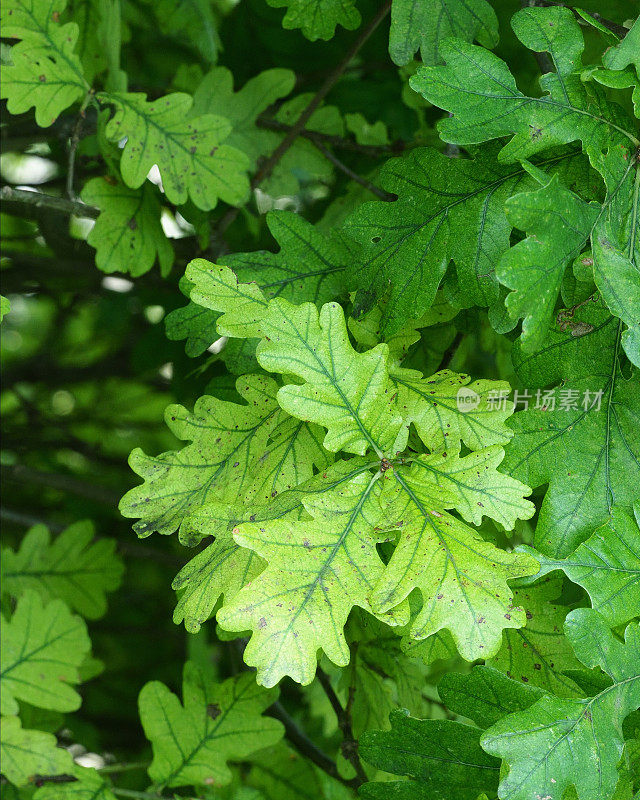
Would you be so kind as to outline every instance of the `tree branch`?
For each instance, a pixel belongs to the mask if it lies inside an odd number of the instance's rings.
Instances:
[[[120,499],[120,494],[109,489],[78,480],[71,476],[40,471],[24,465],[12,465],[3,467],[1,471],[6,472],[6,479],[21,483],[32,482],[99,502],[116,510]]]
[[[343,736],[343,740],[341,748],[343,756],[352,764],[357,776],[356,781],[359,786],[369,780],[362,766],[358,752],[358,743],[353,734],[351,719],[351,711],[355,694],[355,688],[352,684],[349,688],[349,694],[346,707],[343,707],[332,686],[329,676],[318,666],[317,671],[317,677],[338,719],[338,724]]]
[[[35,525],[44,524],[52,533],[60,533],[65,527],[53,522],[45,521],[37,517],[27,514],[2,506],[0,509],[0,519],[1,519],[29,528]]]
[[[348,52],[326,79],[278,146],[268,158],[264,161],[255,174],[251,182],[252,191],[273,173],[274,169],[301,133],[312,115],[340,78],[352,60],[391,10],[391,0],[385,0],[383,5],[368,25],[364,27]],[[240,211],[239,207],[232,207],[219,221],[216,232],[218,237],[222,236],[227,229],[236,219]]]
[[[347,176],[367,189],[381,200],[389,202],[396,200],[397,196],[393,194],[389,193],[373,184],[368,180],[357,174],[341,161],[334,154],[318,141],[311,140],[313,144],[323,156]]]
[[[86,114],[85,110],[93,95],[93,89],[86,96],[78,113],[77,117],[70,140],[66,181],[66,193],[69,200],[75,201],[76,197],[74,189],[75,163],[77,149],[79,144]]]
[[[17,189],[4,185],[0,191],[0,200],[10,203],[42,209],[46,209],[65,214],[96,219],[100,213],[99,209],[77,201],[49,195],[43,193]]]
[[[285,729],[285,736],[298,752],[310,760],[331,777],[350,788],[357,789],[362,783],[356,779],[345,779],[339,774],[335,761],[331,758],[312,741],[290,716],[278,700],[265,712],[282,723]]]
[[[465,334],[461,332],[458,332],[449,347],[445,351],[444,353],[437,371],[448,369],[456,354],[458,349],[464,338]]]
[[[398,140],[388,145],[366,145],[335,135],[328,134],[304,128],[298,135],[313,142],[319,142],[326,145],[368,156],[374,158],[389,154],[398,154],[416,145]],[[259,117],[256,121],[256,126],[264,129],[288,133],[293,126],[268,117]]]

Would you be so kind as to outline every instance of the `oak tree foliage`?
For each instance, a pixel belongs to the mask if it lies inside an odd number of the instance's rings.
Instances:
[[[636,1],[568,3],[449,0],[6,0],[2,5],[2,413],[2,791],[12,800],[216,799],[634,800],[640,791],[640,13]]]

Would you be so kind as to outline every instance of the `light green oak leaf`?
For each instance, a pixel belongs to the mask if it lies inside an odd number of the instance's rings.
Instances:
[[[233,528],[244,522],[262,522],[275,519],[299,520],[310,517],[303,504],[303,499],[338,487],[369,468],[371,463],[364,459],[354,459],[347,461],[339,461],[293,489],[283,492],[263,505],[245,505],[208,502],[192,513],[189,519],[190,529],[196,532],[196,540],[205,536],[215,535],[215,541],[189,561],[178,574],[171,585],[179,594],[173,618],[178,625],[183,621],[188,632],[197,632],[205,621],[211,617],[222,596],[228,604],[238,592],[264,568],[265,562],[252,550],[239,546],[232,537]]]
[[[270,301],[267,313],[259,324],[263,337],[257,348],[257,360],[265,370],[296,375],[305,382],[301,385],[287,385],[278,391],[278,401],[284,410],[301,419],[309,420],[328,428],[323,447],[333,452],[340,450],[362,455],[370,448],[380,456],[386,454],[392,455],[404,449],[407,433],[397,412],[387,368],[388,347],[382,344],[364,353],[357,353],[350,344],[343,309],[336,303],[325,304],[320,311],[310,303],[295,306],[280,297]]]
[[[514,405],[508,398],[510,387],[507,381],[471,380],[470,376],[444,369],[426,378],[418,371],[401,368],[391,370],[391,378],[398,391],[398,407],[406,423],[412,423],[425,446],[431,451],[452,453],[459,452],[462,444],[474,451],[483,449],[491,445],[505,445],[513,434],[505,422],[513,413]]]
[[[483,514],[505,519],[532,516],[534,506],[522,497],[531,490],[517,482],[511,482],[495,468],[504,457],[500,448],[490,448],[488,453],[481,452],[469,455],[467,478],[463,478],[465,460],[440,454],[441,470],[438,465],[438,456],[421,456],[409,467],[399,466],[387,472],[383,497],[388,523],[398,529],[398,543],[372,596],[374,610],[383,612],[393,608],[415,589],[419,589],[423,604],[411,626],[410,637],[420,640],[445,629],[449,630],[461,655],[468,660],[489,657],[499,650],[503,628],[520,628],[527,622],[524,610],[515,606],[513,592],[506,581],[535,573],[539,567],[533,558],[521,559],[519,554],[504,552],[482,539],[479,533],[449,513],[446,509],[458,509],[468,519],[479,522]],[[488,477],[474,488],[472,476],[479,478],[484,470]],[[459,482],[455,474],[458,460],[463,466]],[[477,461],[479,469],[474,470],[471,465]]]
[[[39,594],[30,589],[22,595],[10,620],[2,623],[1,671],[0,676],[2,691],[2,713],[15,714],[18,710],[17,700],[22,700],[41,708],[59,711],[73,711],[80,707],[81,698],[72,686],[80,681],[79,669],[89,652],[91,647],[84,621],[78,616],[71,614],[67,606],[60,600],[53,600],[44,606]]]
[[[71,22],[60,25],[59,20],[67,5],[66,0],[6,0],[2,5],[0,20],[3,38],[21,40],[11,48],[10,63],[2,65],[2,87],[0,96],[7,101],[7,109],[12,114],[20,114],[34,107],[36,123],[41,127],[49,127],[64,110],[87,94],[89,86],[84,76],[81,60],[75,51],[79,31],[77,23]]]
[[[148,769],[149,775],[155,784],[163,787],[225,785],[231,781],[232,774],[227,762],[231,760],[243,760],[254,752],[274,744],[283,737],[282,723],[261,714],[277,699],[277,691],[270,691],[257,686],[253,674],[245,673],[228,679],[220,684],[213,683],[193,662],[186,662],[184,670],[182,701],[162,682],[152,681],[144,686],[139,697],[140,718],[146,735],[153,747],[153,761]]]
[[[106,178],[93,178],[85,184],[80,197],[85,203],[98,207],[101,212],[87,238],[88,243],[96,249],[96,266],[106,273],[123,272],[136,277],[149,271],[158,259],[162,276],[167,274],[173,262],[174,254],[173,249],[163,230],[160,220],[161,207],[154,187],[148,182],[138,189],[131,189],[121,184],[109,182]]]
[[[155,531],[169,535],[181,527],[181,538],[184,543],[195,545],[203,536],[195,536],[188,523],[188,515],[210,501],[237,503],[241,509],[245,504],[264,502],[277,494],[311,477],[314,463],[320,469],[328,463],[328,455],[321,446],[322,432],[317,426],[293,419],[281,410],[276,399],[278,387],[274,380],[264,375],[250,375],[237,379],[237,391],[248,404],[242,405],[207,396],[197,400],[193,414],[181,406],[168,406],[165,417],[168,425],[177,438],[192,442],[180,450],[167,452],[155,457],[148,456],[140,450],[133,450],[129,464],[146,482],[130,491],[121,499],[120,510],[125,517],[141,518],[133,527],[139,536],[146,537]]]
[[[369,598],[385,567],[375,546],[386,537],[375,530],[380,523],[382,514],[379,504],[379,482],[368,473],[359,475],[340,488],[303,500],[305,508],[314,519],[296,521],[287,519],[239,525],[233,532],[238,545],[252,549],[268,563],[266,569],[217,614],[219,623],[225,630],[240,631],[251,629],[253,633],[244,653],[246,663],[257,668],[258,682],[271,687],[287,674],[304,686],[312,681],[316,672],[317,652],[320,648],[338,666],[349,664],[350,652],[343,630],[349,614],[356,605],[374,614]],[[406,620],[405,609],[378,615],[390,624],[403,624]]]
[[[280,138],[276,132],[257,126],[256,121],[263,112],[279,100],[290,94],[295,85],[295,73],[290,70],[278,68],[266,70],[251,78],[237,92],[233,91],[233,73],[225,67],[214,67],[203,79],[194,93],[192,113],[196,115],[211,114],[226,118],[233,128],[225,142],[243,152],[250,160],[251,168],[255,169],[260,158],[276,149]]]
[[[28,530],[21,542],[17,552],[8,547],[2,549],[2,590],[19,599],[28,590],[36,591],[44,601],[56,598],[63,600],[70,608],[89,619],[99,619],[106,611],[106,593],[115,591],[121,583],[124,567],[120,559],[115,553],[116,543],[114,539],[96,539],[93,524],[89,521],[80,521],[73,524],[60,533],[53,542],[46,525],[37,525]]]
[[[115,112],[106,127],[106,136],[113,141],[127,140],[122,153],[120,168],[124,183],[134,190],[143,185],[151,168],[156,164],[160,172],[164,192],[171,203],[182,205],[190,198],[196,206],[205,211],[213,209],[220,199],[232,205],[240,205],[248,199],[249,186],[246,174],[249,164],[247,156],[225,142],[232,129],[231,124],[226,118],[212,115],[191,116],[192,98],[185,93],[172,93],[149,103],[142,93],[101,93],[96,96],[101,104],[115,107]]]
[[[287,11],[283,19],[283,28],[289,30],[299,28],[305,37],[311,41],[331,39],[334,35],[336,26],[340,25],[349,31],[357,28],[361,21],[361,16],[355,5],[355,0],[267,0],[272,7],[279,8],[286,7]]]
[[[32,783],[36,775],[56,776],[71,772],[73,767],[73,759],[69,751],[57,746],[57,740],[53,734],[37,730],[24,729],[18,716],[3,716],[0,722],[0,750],[3,776],[11,783],[18,787],[27,786]]]
[[[186,307],[178,309],[167,316],[167,335],[172,339],[187,338],[187,355],[199,355],[216,339],[216,321],[221,320],[217,332],[223,335],[247,337],[259,335],[259,326],[250,327],[262,317],[261,307],[266,299],[280,296],[297,303],[304,301],[322,303],[333,299],[344,291],[344,271],[355,256],[355,246],[339,230],[323,234],[298,214],[273,209],[266,216],[269,229],[280,246],[280,252],[260,251],[234,254],[220,259],[227,267],[215,265],[202,259],[196,259],[187,266],[184,289],[191,301]]]

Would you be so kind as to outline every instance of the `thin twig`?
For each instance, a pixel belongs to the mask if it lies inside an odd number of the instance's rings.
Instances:
[[[97,218],[100,213],[99,209],[76,200],[71,200],[38,192],[16,189],[4,185],[0,191],[0,201],[30,206],[40,209],[46,209],[70,215],[75,215],[80,217]]]
[[[70,783],[75,782],[78,780],[75,776],[67,774],[55,775],[41,775],[35,774],[32,779],[33,783],[36,787],[41,787],[48,783]]]
[[[300,134],[312,115],[340,78],[350,63],[390,11],[391,5],[391,0],[385,0],[384,4],[367,26],[362,30],[345,56],[330,74],[302,112],[278,146],[268,158],[264,161],[255,174],[251,182],[252,191],[272,174],[273,170],[278,164]],[[236,219],[240,211],[239,207],[232,207],[223,216],[216,227],[216,235],[220,239],[226,230]]]
[[[109,788],[111,792],[117,795],[125,797],[136,798],[139,800],[157,800],[162,795],[127,789],[111,786]],[[185,800],[189,800],[186,797]]]
[[[354,779],[345,779],[339,774],[335,761],[331,758],[312,741],[290,716],[278,700],[265,712],[281,722],[285,729],[285,736],[298,752],[309,759],[327,774],[347,787],[356,789],[361,785],[361,781]]]
[[[31,515],[27,514],[2,506],[0,509],[0,519],[1,519],[29,528],[35,525],[43,524],[54,533],[60,533],[65,527],[55,522],[46,521]]]
[[[79,144],[86,114],[86,108],[90,101],[93,95],[93,91],[90,91],[86,96],[78,113],[76,121],[71,135],[69,147],[68,166],[66,180],[66,192],[68,199],[75,202],[76,198],[74,187],[75,161],[77,149]]]
[[[145,761],[143,762],[117,763],[113,764],[108,764],[103,767],[98,768],[97,771],[101,773],[116,773],[137,770],[146,770],[150,765],[150,761]]]
[[[350,178],[367,189],[373,194],[384,201],[391,202],[397,199],[396,195],[389,193],[373,184],[368,180],[357,174],[341,161],[328,149],[324,145],[317,141],[311,140],[313,144],[319,152],[337,168]]]
[[[362,766],[358,752],[358,743],[353,734],[351,718],[351,712],[355,696],[355,688],[352,684],[349,688],[349,693],[346,707],[344,709],[334,690],[329,677],[319,666],[317,670],[317,677],[338,719],[338,724],[343,736],[343,740],[341,749],[344,757],[352,764],[357,776],[356,780],[359,786],[369,780]]]
[[[120,498],[119,494],[104,487],[97,486],[90,483],[78,480],[71,476],[40,471],[24,465],[12,465],[10,466],[3,466],[2,471],[7,473],[7,479],[23,484],[32,482],[99,502],[112,508],[117,509]]]
[[[449,368],[456,354],[458,349],[464,338],[465,334],[461,332],[458,332],[449,347],[445,351],[438,367],[438,371]]]
[[[298,135],[313,142],[320,142],[326,145],[368,156],[374,158],[390,154],[398,154],[416,145],[398,140],[388,145],[365,145],[350,139],[346,139],[340,136],[324,133],[304,128]],[[280,132],[289,132],[293,126],[268,117],[259,117],[256,121],[256,126],[265,129]]]

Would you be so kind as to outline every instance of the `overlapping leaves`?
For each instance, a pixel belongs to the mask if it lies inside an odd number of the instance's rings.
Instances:
[[[473,144],[515,134],[501,152],[501,158],[506,161],[525,159],[547,148],[579,140],[592,152],[605,151],[612,143],[639,144],[632,132],[633,126],[616,107],[607,103],[600,91],[589,92],[580,79],[581,56],[584,46],[582,34],[570,10],[561,8],[526,8],[514,15],[511,24],[520,41],[532,51],[549,53],[556,71],[543,76],[539,81],[545,93],[542,97],[529,97],[520,92],[508,67],[499,57],[482,48],[454,38],[441,42],[440,53],[447,65],[422,67],[411,81],[412,87],[435,105],[450,112],[452,117],[439,123],[439,135],[446,141],[462,144]]]
[[[618,778],[617,766],[623,751],[622,723],[628,714],[640,707],[640,627],[632,622],[626,629],[624,644],[615,637],[599,614],[592,609],[577,609],[568,616],[565,625],[565,633],[580,661],[589,668],[600,667],[610,678],[611,684],[591,698],[565,700],[546,695],[525,711],[507,716],[489,729],[482,738],[482,748],[489,753],[503,758],[510,767],[508,775],[501,783],[500,797],[524,800],[537,792],[554,800],[560,800],[568,788],[574,786],[579,800],[600,800],[613,794]]]
[[[513,355],[516,369],[522,382],[534,392],[541,389],[539,408],[535,408],[535,395],[528,410],[515,414],[509,422],[515,433],[506,450],[505,468],[515,477],[533,487],[549,484],[542,504],[536,530],[535,545],[542,554],[558,558],[566,557],[599,526],[608,521],[614,504],[629,511],[637,495],[640,458],[640,445],[637,434],[640,413],[638,379],[636,373],[623,373],[621,363],[622,325],[601,304],[592,301],[575,311],[567,326],[556,323],[540,353],[526,356],[518,347]],[[544,402],[544,388],[555,385],[555,389]]]
[[[353,287],[358,289],[355,305],[355,315],[366,313],[375,299],[389,297],[384,309],[383,330],[386,336],[395,333],[407,319],[417,319],[431,306],[450,260],[454,260],[457,279],[447,289],[459,306],[481,305],[496,309],[501,301],[495,264],[509,248],[512,221],[505,213],[505,201],[517,192],[536,185],[523,167],[497,163],[495,149],[490,146],[486,152],[479,151],[474,159],[452,159],[427,148],[416,149],[404,157],[388,161],[381,171],[379,182],[384,189],[399,196],[397,202],[366,202],[346,221],[347,231],[362,244],[362,254],[348,273]],[[574,149],[566,149],[539,161],[538,167],[563,176],[569,183],[578,182],[588,188],[592,182],[585,162]]]
[[[486,401],[468,423],[452,405],[453,390],[468,381],[447,375],[423,381],[421,374],[395,367],[390,376],[386,344],[358,353],[350,342],[342,309],[336,303],[294,305],[280,296],[269,301],[256,284],[240,284],[229,269],[197,262],[186,273],[194,285],[190,296],[220,314],[217,331],[228,336],[260,338],[256,352],[259,365],[271,372],[296,376],[297,381],[278,388],[272,380],[256,376],[239,380],[238,389],[244,393],[243,383],[274,387],[261,396],[257,415],[249,406],[247,424],[240,423],[239,407],[228,405],[228,419],[220,417],[215,433],[188,419],[178,435],[195,440],[187,449],[152,460],[134,454],[133,462],[147,478],[145,486],[132,490],[122,502],[126,514],[144,517],[137,530],[143,534],[154,528],[169,532],[189,513],[193,537],[183,529],[182,539],[196,541],[205,531],[218,537],[176,581],[186,600],[180,600],[177,615],[196,627],[223,594],[226,599],[217,619],[228,630],[254,632],[244,655],[266,685],[274,685],[285,673],[306,684],[313,678],[319,647],[337,664],[347,664],[349,655],[343,631],[350,610],[357,605],[393,625],[406,623],[405,599],[415,587],[422,592],[423,607],[411,630],[420,639],[448,627],[464,657],[490,656],[499,646],[502,629],[524,625],[525,613],[514,606],[507,581],[537,571],[537,563],[527,555],[502,552],[472,529],[487,515],[507,528],[533,513],[533,506],[523,498],[528,488],[497,470],[504,453],[497,443],[510,437],[503,423],[511,408],[491,416]],[[304,488],[311,477],[310,451],[301,448],[293,460],[303,465],[285,492],[259,493],[252,488],[268,468],[267,451],[279,418],[289,425],[296,419],[326,432],[315,462],[320,467],[320,453],[352,453],[360,458],[340,461]],[[405,461],[400,457],[413,421],[431,452]],[[430,407],[441,405],[433,421],[415,396],[409,403],[393,381],[405,378],[416,395],[423,387]],[[397,547],[386,568],[375,546],[385,540],[395,541]],[[219,401],[206,401],[208,414],[227,407]],[[226,564],[228,581],[210,577]],[[476,450],[461,458],[460,440]],[[216,459],[202,445],[217,441]],[[250,551],[260,557],[250,565],[242,554]],[[233,538],[241,550],[234,550],[228,533],[234,524]],[[454,508],[470,525],[451,515]],[[233,431],[222,431],[233,417]],[[247,436],[258,437],[249,447]],[[473,384],[482,393],[489,387]]]

